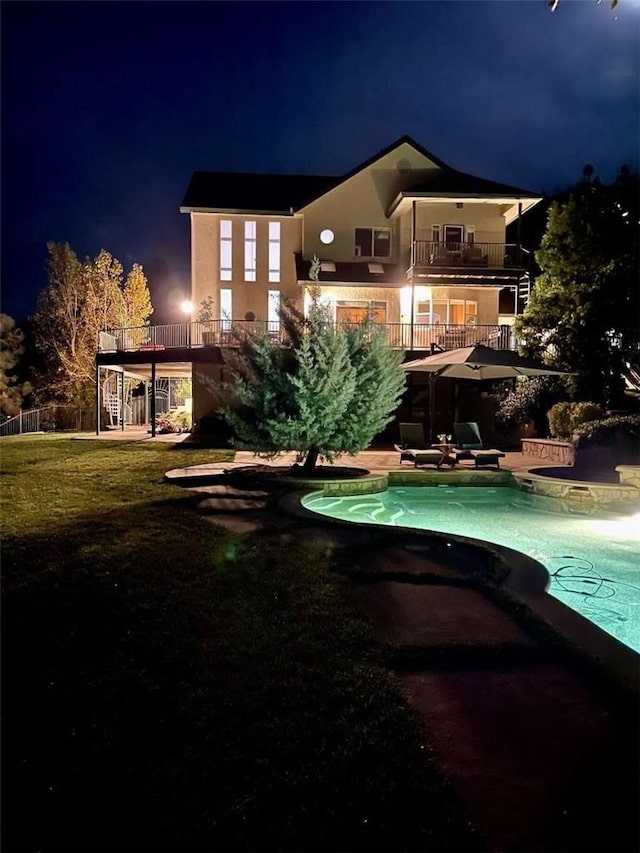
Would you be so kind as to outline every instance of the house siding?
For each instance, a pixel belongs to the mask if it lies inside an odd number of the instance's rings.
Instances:
[[[396,222],[387,217],[386,212],[400,191],[419,176],[426,177],[431,169],[437,168],[433,162],[405,143],[376,162],[370,167],[356,174],[304,208],[304,234],[303,253],[305,258],[309,259],[316,255],[322,259],[341,261],[354,261],[354,228],[359,227],[390,227],[392,231],[392,261],[398,259],[400,248],[400,231]],[[333,244],[325,245],[320,240],[320,232],[328,227],[336,234]]]
[[[283,297],[299,300],[295,263],[295,253],[301,251],[301,220],[297,217],[280,217],[276,216],[200,213],[193,212],[191,216],[192,230],[192,298],[195,316],[202,301],[209,296],[213,297],[215,317],[220,319],[220,302],[219,293],[221,288],[232,289],[233,320],[242,320],[249,311],[253,312],[258,320],[267,320],[268,290],[280,290]],[[256,221],[256,282],[244,282],[244,225],[246,221]],[[232,281],[220,281],[220,220],[232,221]],[[268,249],[268,228],[270,222],[279,222],[281,227],[280,238],[280,282],[269,282]]]

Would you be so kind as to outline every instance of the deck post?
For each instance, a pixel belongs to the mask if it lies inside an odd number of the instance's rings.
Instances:
[[[415,300],[415,267],[416,253],[415,249],[416,233],[416,202],[414,199],[412,203],[411,238],[411,258],[412,262],[411,271],[411,302],[410,325],[410,336],[411,338],[410,349],[414,350],[414,322]]]
[[[151,366],[151,436],[153,439],[156,435],[156,366],[155,361],[151,361]]]
[[[121,431],[125,431],[125,372],[123,367],[121,372],[120,379],[120,409],[121,427]]]
[[[100,404],[100,367],[96,359],[95,382],[95,402],[96,428],[96,435],[99,436],[100,432],[100,413],[101,409]]]

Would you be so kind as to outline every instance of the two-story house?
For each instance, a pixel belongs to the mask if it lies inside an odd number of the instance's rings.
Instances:
[[[213,310],[213,321],[202,328],[207,341],[224,343],[224,331],[231,324],[266,325],[276,335],[278,331],[278,305],[282,296],[294,300],[304,309],[310,282],[309,269],[315,255],[321,260],[318,285],[338,324],[361,321],[371,311],[376,322],[384,326],[389,345],[413,352],[428,350],[433,345],[447,349],[478,342],[510,347],[510,325],[528,297],[528,255],[518,243],[506,244],[505,229],[541,200],[540,195],[456,171],[406,136],[341,177],[213,172],[195,172],[179,209],[191,217],[193,319],[198,319],[198,309],[206,299]],[[207,412],[204,375],[215,382],[221,368],[194,362],[194,414],[196,419]]]
[[[156,390],[159,377],[193,374],[193,417],[198,422],[216,411],[209,389],[223,377],[222,347],[233,343],[229,327],[268,329],[277,341],[279,334],[278,305],[285,296],[305,309],[313,257],[320,258],[318,287],[337,324],[359,322],[370,313],[384,330],[389,346],[406,351],[409,359],[436,347],[451,349],[480,341],[499,348],[514,346],[509,328],[529,296],[528,254],[519,242],[506,243],[506,227],[513,224],[518,236],[521,216],[541,200],[540,195],[453,170],[406,135],[344,176],[194,172],[179,210],[191,218],[191,302],[194,310],[188,323],[110,331],[101,335],[96,384],[100,385],[100,369],[137,381],[142,377]],[[156,408],[156,391],[144,395],[152,424]],[[114,399],[127,396],[123,378]]]

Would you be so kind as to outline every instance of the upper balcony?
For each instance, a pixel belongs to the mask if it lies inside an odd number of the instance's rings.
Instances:
[[[212,347],[225,348],[238,346],[238,334],[254,332],[265,333],[275,342],[284,344],[284,331],[278,322],[242,321],[233,322],[235,333],[231,332],[229,321],[223,320],[115,329],[100,332],[98,351],[100,362],[104,364],[112,353],[116,363],[125,363],[128,356],[139,363],[146,359],[157,362],[168,356],[167,360],[198,360],[198,353]],[[499,349],[515,349],[511,326],[506,325],[438,324],[406,323],[376,323],[374,327],[383,331],[388,347],[409,351],[430,349],[434,346],[446,350],[480,343]],[[340,327],[347,327],[349,323],[341,322]]]
[[[500,273],[508,277],[520,277],[529,266],[529,252],[518,244],[471,242],[454,242],[414,241],[413,246],[412,263],[410,271],[417,275],[437,275],[455,276],[494,277]]]

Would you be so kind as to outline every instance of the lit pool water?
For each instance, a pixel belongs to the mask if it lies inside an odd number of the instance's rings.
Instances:
[[[534,558],[546,567],[551,577],[549,593],[579,612],[622,642],[640,653],[640,512],[634,507],[615,513],[601,511],[588,515],[569,512],[563,503],[553,498],[528,494],[511,488],[461,487],[391,487],[385,492],[372,495],[337,498],[314,493],[303,498],[303,505],[310,511],[348,521],[408,527],[461,535],[510,547]]]

